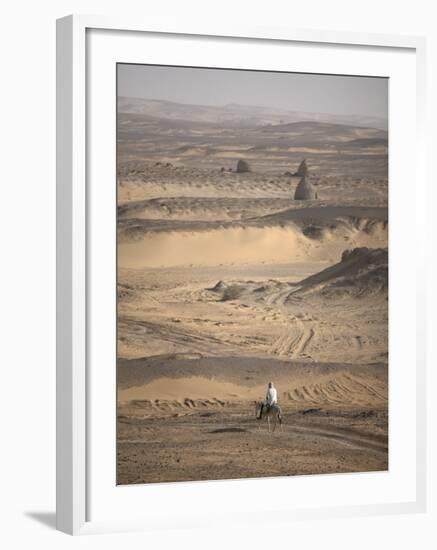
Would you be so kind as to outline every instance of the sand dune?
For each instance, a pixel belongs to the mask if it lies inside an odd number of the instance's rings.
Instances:
[[[208,231],[188,232],[179,232],[148,234],[140,241],[125,243],[119,247],[119,258],[124,267],[166,267],[184,265],[216,265],[221,263],[250,262],[284,262],[299,258],[303,252],[305,238],[293,229],[232,228]]]
[[[205,408],[223,406],[227,403],[234,401],[250,401],[262,399],[266,389],[266,381],[244,386],[223,381],[219,381],[208,378],[204,374],[186,378],[158,378],[144,385],[119,390],[118,399],[121,404],[132,401],[143,402],[145,409],[149,406],[156,411],[168,412],[180,408]],[[334,375],[322,376],[313,375],[310,383],[297,379],[281,383],[282,375],[278,373],[279,383],[275,382],[281,390],[280,399],[281,405],[285,408],[296,405],[308,407],[313,406],[343,406],[382,407],[388,402],[387,381],[379,381],[371,377],[344,374],[341,370]]]
[[[223,406],[231,402],[250,401],[260,399],[264,396],[267,380],[273,379],[278,389],[282,407],[309,406],[344,406],[383,407],[388,399],[387,369],[385,364],[352,366],[345,364],[310,364],[249,357],[207,358],[200,357],[192,359],[167,356],[122,361],[119,368],[119,386],[118,399],[120,403],[132,401],[142,401],[145,408],[153,408],[159,411],[166,412],[181,408],[203,408]]]
[[[163,267],[189,265],[215,265],[227,263],[279,262],[329,260],[333,262],[340,257],[345,247],[386,247],[387,237],[387,223],[379,219],[357,218],[352,216],[324,219],[321,226],[321,216],[309,215],[307,225],[303,224],[304,218],[300,211],[291,210],[286,212],[286,217],[281,214],[260,218],[252,218],[243,224],[235,223],[224,225],[219,223],[209,224],[197,222],[173,222],[166,224],[160,221],[125,225],[120,226],[121,240],[118,251],[120,264],[128,268],[151,267]],[[299,227],[294,223],[295,219],[304,227]],[[312,221],[320,222],[315,225]],[[287,221],[280,224],[280,220]]]

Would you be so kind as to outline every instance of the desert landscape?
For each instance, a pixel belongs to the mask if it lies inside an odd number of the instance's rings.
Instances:
[[[117,146],[118,247],[117,484],[127,484],[387,470],[388,466],[388,134],[385,121],[371,116],[334,115],[234,104],[219,106],[192,104],[119,96]],[[264,399],[268,381],[274,381],[283,415],[282,427],[268,433],[266,422],[255,419],[255,401]]]

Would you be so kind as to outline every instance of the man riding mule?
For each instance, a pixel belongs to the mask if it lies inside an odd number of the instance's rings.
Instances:
[[[270,418],[274,419],[273,431],[275,431],[277,421],[279,421],[281,430],[282,428],[282,412],[277,402],[277,391],[272,382],[269,382],[265,401],[255,402],[256,408],[256,416],[257,420],[262,420],[263,417],[266,417],[268,422],[268,430],[270,433]]]
[[[268,385],[266,396],[266,400],[267,412],[268,412],[271,406],[275,404],[277,404],[277,391],[272,382],[269,382]]]

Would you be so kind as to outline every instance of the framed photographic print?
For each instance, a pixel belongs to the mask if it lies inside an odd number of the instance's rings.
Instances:
[[[416,199],[424,190],[422,139],[424,42],[421,38],[346,34],[280,29],[172,29],[95,17],[71,16],[58,21],[58,242],[57,471],[58,529],[74,534],[116,529],[169,527],[280,518],[315,517],[424,510],[426,481],[425,460],[424,253],[420,235],[424,214]]]

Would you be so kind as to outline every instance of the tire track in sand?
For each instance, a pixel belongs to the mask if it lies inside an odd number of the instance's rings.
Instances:
[[[315,335],[315,331],[313,327],[306,327],[300,319],[294,318],[294,322],[292,327],[286,329],[284,333],[274,342],[270,349],[270,352],[282,356],[287,356],[297,358],[304,355],[311,341]]]
[[[322,425],[313,425],[291,424],[288,426],[284,425],[282,429],[299,434],[308,435],[319,437],[332,440],[340,444],[362,450],[371,450],[380,453],[386,454],[388,451],[388,441],[386,437],[349,431],[342,429],[337,429],[332,427],[326,428]]]

